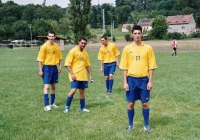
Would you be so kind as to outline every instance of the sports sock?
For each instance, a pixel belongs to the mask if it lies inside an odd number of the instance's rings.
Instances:
[[[85,107],[85,99],[80,99],[80,109],[86,108]]]
[[[74,96],[70,97],[68,96],[66,101],[66,105],[68,108],[69,110],[73,97]]]
[[[48,106],[49,105],[49,101],[48,94],[44,94],[44,106]]]
[[[51,105],[54,103],[55,99],[55,94],[51,94]]]
[[[150,109],[148,108],[149,109],[144,109],[143,107],[142,112],[144,120],[144,125],[146,125],[144,126],[149,125],[149,115]]]
[[[106,80],[106,88],[108,92],[109,90],[109,80]]]
[[[112,89],[114,80],[112,79],[110,80],[109,81],[109,90],[111,93]]]
[[[132,110],[128,110],[127,108],[128,120],[128,124],[129,126],[133,126],[134,113],[134,109]]]

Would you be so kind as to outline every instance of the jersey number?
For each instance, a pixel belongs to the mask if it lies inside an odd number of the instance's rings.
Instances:
[[[140,56],[136,56],[136,61],[139,61],[140,60]]]

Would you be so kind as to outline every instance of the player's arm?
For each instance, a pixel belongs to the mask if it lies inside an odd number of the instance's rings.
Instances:
[[[127,70],[123,70],[123,75],[124,87],[123,87],[125,91],[129,91],[129,87],[127,81]]]
[[[118,56],[116,56],[116,65],[119,69],[119,63]]]
[[[71,68],[71,66],[67,65],[69,66],[65,66],[68,70],[69,74],[70,73],[72,80],[76,80],[76,77]]]
[[[43,76],[43,72],[42,69],[43,65],[42,62],[39,61],[38,63],[39,65],[39,76],[42,77]]]
[[[88,73],[90,77],[90,78],[91,83],[93,80],[92,76],[91,67],[89,66],[86,67]]]
[[[100,71],[103,72],[103,60],[100,60]]]
[[[150,69],[149,72],[149,81],[147,85],[147,89],[150,90],[153,88],[153,75],[154,69]]]
[[[62,69],[61,61],[60,59],[58,66],[59,64],[58,71],[60,73]]]

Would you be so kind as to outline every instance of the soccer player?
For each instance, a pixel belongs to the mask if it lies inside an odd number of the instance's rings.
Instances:
[[[69,74],[69,78],[71,87],[71,89],[66,100],[66,105],[63,112],[66,113],[68,113],[74,95],[76,91],[76,89],[79,89],[80,95],[80,110],[83,112],[90,112],[88,111],[90,110],[86,109],[85,102],[85,88],[88,88],[88,79],[86,71],[86,69],[90,77],[91,82],[92,80],[92,74],[90,66],[90,61],[88,53],[84,49],[87,43],[87,39],[83,37],[81,37],[78,42],[78,45],[71,49],[66,57],[64,66],[68,69]]]
[[[112,89],[114,81],[114,74],[117,66],[119,68],[118,57],[120,54],[120,53],[117,47],[114,43],[110,43],[107,38],[106,36],[102,36],[101,39],[102,46],[101,47],[99,50],[98,54],[98,58],[100,61],[100,71],[103,72],[106,79],[105,81],[106,85],[107,93],[110,94],[112,93]]]
[[[126,92],[126,99],[128,103],[127,111],[128,119],[128,131],[132,131],[133,127],[134,113],[134,109],[135,101],[137,100],[141,100],[142,108],[142,112],[144,120],[144,130],[149,133],[151,130],[149,123],[149,111],[150,111],[148,103],[150,96],[150,90],[152,89],[153,85],[152,83],[153,79],[153,75],[154,69],[158,68],[157,67],[155,58],[154,53],[152,47],[148,45],[141,41],[142,35],[142,27],[137,25],[135,25],[132,29],[132,35],[134,39],[134,42],[129,45],[128,45],[123,49],[122,56],[120,62],[120,67],[123,71],[123,79],[124,83],[123,87]]]
[[[172,47],[173,51],[172,56],[177,56],[177,41],[175,37],[172,42]]]
[[[44,43],[40,49],[37,59],[37,60],[39,63],[39,76],[43,78],[44,88],[44,110],[46,111],[50,111],[51,109],[51,107],[58,108],[58,106],[54,103],[55,99],[56,83],[58,83],[58,73],[60,73],[62,69],[61,62],[62,58],[62,54],[59,46],[54,41],[54,40],[56,37],[56,35],[54,31],[49,31],[47,36],[48,40],[46,43]],[[49,103],[48,91],[50,87],[50,86],[51,84],[51,101],[49,106]],[[59,65],[58,69],[57,66],[57,65]]]

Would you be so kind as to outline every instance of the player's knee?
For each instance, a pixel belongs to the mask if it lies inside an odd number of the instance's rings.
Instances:
[[[148,108],[148,102],[144,103],[142,103],[142,107],[146,109]]]
[[[134,103],[133,102],[129,102],[128,105],[128,109],[131,110],[134,108]]]
[[[113,79],[113,75],[111,73],[109,76],[109,79]]]

